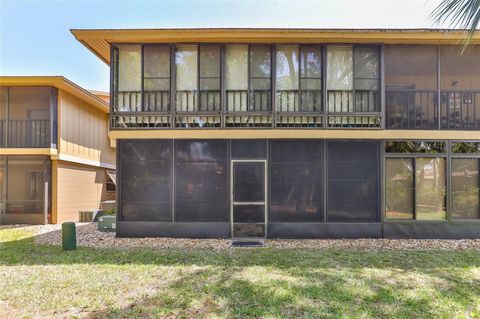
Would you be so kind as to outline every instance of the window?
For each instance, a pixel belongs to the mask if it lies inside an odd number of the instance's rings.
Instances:
[[[271,111],[271,46],[267,45],[250,45],[250,93],[248,111]]]
[[[248,45],[226,45],[226,72],[225,81],[226,95],[227,111],[231,111],[235,112],[242,111],[247,111],[248,77]]]
[[[446,159],[441,157],[418,157],[414,158],[387,158],[385,161],[386,195],[386,219],[392,219],[442,220],[446,220]]]
[[[298,112],[299,110],[299,52],[299,45],[280,45],[276,47],[276,104],[278,112]]]
[[[106,170],[106,175],[105,173],[106,179],[105,183],[106,187],[106,191],[109,193],[115,193],[116,191],[116,175],[115,171]]]
[[[451,149],[452,153],[471,153],[475,154],[476,153],[480,154],[480,142],[452,142],[451,145]]]
[[[146,45],[144,48],[144,73],[143,110],[146,112],[150,111],[155,112],[168,112],[170,109],[170,45]]]
[[[221,100],[220,93],[220,79],[221,47],[218,45],[199,45],[200,55],[200,81],[199,85],[200,95],[200,101],[199,110],[209,112],[216,111],[220,111]]]
[[[446,220],[446,189],[445,158],[417,158],[415,162],[416,172],[415,198],[416,204],[416,219],[433,220]]]
[[[388,153],[429,153],[433,154],[438,153],[446,153],[446,147],[445,142],[416,141],[385,141],[385,152]]]
[[[386,219],[444,220],[447,218],[446,212],[446,154],[448,152],[445,141],[438,141],[434,142],[426,141],[389,141],[385,143],[385,153],[402,155],[401,157],[385,159],[386,206]],[[441,154],[445,155],[416,155],[412,154]]]
[[[480,162],[480,158],[453,158],[452,161],[451,184],[451,202],[452,218],[459,219],[480,219],[480,177],[479,179]]]
[[[271,195],[270,211],[270,215],[269,219],[274,222],[322,222],[323,220],[323,148],[323,141],[271,141],[270,178]]]
[[[380,78],[379,48],[375,47],[363,46],[329,46],[327,49],[327,111],[330,113],[337,113],[380,112],[379,94]],[[328,126],[353,127],[377,127],[380,125],[379,116],[364,115],[357,117],[348,117],[330,116],[328,120]]]
[[[197,94],[198,84],[198,62],[197,45],[178,45],[176,48],[175,60],[176,68],[176,112],[193,112],[198,110],[198,98]]]
[[[118,85],[116,95],[117,93],[116,102],[116,111],[125,112],[132,112],[141,111],[141,46],[118,46]]]
[[[378,159],[379,155],[378,146],[378,142],[342,141],[327,141],[327,172],[328,176],[327,181],[327,192],[328,196],[327,207],[327,221],[332,222],[374,222],[378,221],[378,189],[379,167]]]
[[[176,154],[175,201],[175,221],[184,222],[226,222],[229,220],[228,199],[228,166],[227,162],[228,158],[228,142],[223,140],[221,141],[176,141],[175,148]]]
[[[349,112],[353,111],[353,56],[352,47],[348,46],[329,46],[327,49],[327,86],[328,112]]]
[[[120,219],[126,221],[172,221],[171,196],[171,155],[172,142],[168,140],[120,140],[118,151],[120,155],[120,161],[119,166],[121,170]]]
[[[277,112],[308,112],[321,111],[322,100],[321,96],[322,84],[322,74],[321,63],[322,51],[320,46],[277,45],[276,50],[276,108]]]
[[[414,178],[415,174],[414,169],[414,159],[394,158],[388,158],[385,163],[385,175],[386,181],[385,185],[386,199],[386,215],[387,219],[414,219]]]
[[[303,112],[322,111],[322,49],[320,46],[306,45],[300,47],[300,84],[301,94],[300,98],[301,100],[300,107]]]

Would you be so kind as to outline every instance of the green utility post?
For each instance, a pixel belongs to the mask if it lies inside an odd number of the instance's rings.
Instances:
[[[62,224],[62,241],[63,249],[66,250],[75,250],[76,248],[76,232],[75,223],[73,222],[66,222]]]

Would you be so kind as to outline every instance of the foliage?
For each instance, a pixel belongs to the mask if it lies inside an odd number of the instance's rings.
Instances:
[[[466,49],[475,32],[477,32],[480,20],[480,0],[442,0],[435,10],[431,13],[430,18],[439,24],[449,21],[451,26],[456,28],[467,29],[468,33],[466,38],[462,46],[461,52],[463,53]]]

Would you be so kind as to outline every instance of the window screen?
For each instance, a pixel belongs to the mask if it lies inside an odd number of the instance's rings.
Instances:
[[[437,47],[425,45],[388,45],[385,50],[386,120],[387,128],[398,129],[406,128],[419,129],[433,129],[438,128],[438,117],[437,72]]]
[[[175,220],[181,222],[225,222],[229,221],[228,198],[228,141],[177,141],[175,145],[176,157],[176,171],[175,216]]]
[[[171,198],[171,146],[172,142],[168,140],[141,140],[143,141],[134,140],[130,141],[124,140],[119,143],[121,184],[121,219],[125,221],[172,221]]]
[[[267,140],[231,140],[231,152],[232,158],[239,159],[265,159],[267,156]]]
[[[361,142],[333,141],[328,143],[328,185],[327,220],[330,222],[374,222],[378,220],[378,142]]]
[[[323,200],[322,165],[323,141],[271,141],[270,180],[270,220],[274,222],[319,222],[323,221]]]

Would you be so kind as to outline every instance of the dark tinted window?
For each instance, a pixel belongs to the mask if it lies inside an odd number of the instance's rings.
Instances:
[[[204,222],[225,222],[229,220],[228,199],[228,141],[177,141],[175,145],[176,155],[176,180],[175,221]]]
[[[271,192],[270,207],[270,220],[276,222],[302,222],[315,221],[319,222],[323,220],[323,206],[322,163],[323,141],[271,141],[271,148],[270,181]]]
[[[330,222],[375,222],[378,218],[378,142],[343,142],[328,142],[328,187],[327,220]]]
[[[120,141],[118,151],[121,155],[120,159],[121,179],[121,219],[127,221],[172,221],[171,198],[171,146],[172,142],[168,140],[145,140],[139,141],[133,140],[131,141]]]

